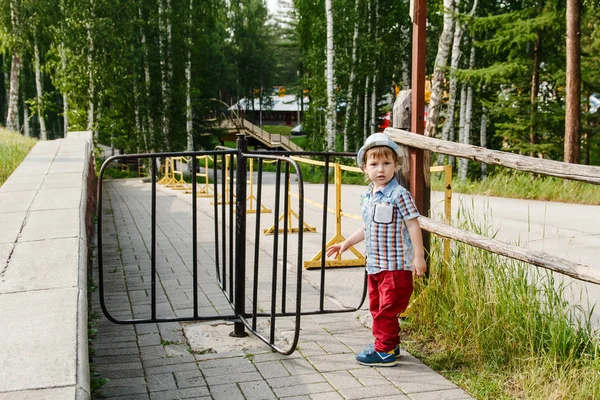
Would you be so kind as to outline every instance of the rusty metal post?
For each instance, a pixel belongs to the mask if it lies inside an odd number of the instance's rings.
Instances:
[[[411,105],[412,109],[411,122],[411,132],[424,135],[424,111],[426,54],[426,17],[427,11],[426,0],[411,0],[411,15],[413,27],[412,50],[412,84]],[[410,148],[410,190],[419,211],[423,216],[428,216],[430,208],[429,165],[429,158],[422,149]],[[423,230],[423,238],[427,263],[430,247],[430,234]]]

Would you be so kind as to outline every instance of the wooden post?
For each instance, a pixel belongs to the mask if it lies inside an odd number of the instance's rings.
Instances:
[[[424,136],[424,108],[426,57],[426,0],[411,0],[413,32],[412,45],[412,88],[411,103],[412,107],[411,124],[411,132]],[[410,148],[410,190],[419,211],[423,216],[428,216],[430,207],[429,168],[428,157],[422,149]],[[430,248],[430,234],[423,230],[423,239],[427,260]]]

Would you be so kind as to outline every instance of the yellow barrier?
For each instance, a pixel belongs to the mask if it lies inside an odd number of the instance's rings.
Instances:
[[[284,218],[288,218],[287,233],[297,233],[300,228],[293,228],[293,217],[299,219],[298,214],[292,209],[291,204],[290,198],[292,194],[291,190],[291,186],[289,184],[289,177],[288,182],[287,202],[288,206],[286,210],[280,215],[278,221],[281,222]],[[309,225],[303,220],[303,231],[316,232],[316,228]],[[274,223],[270,228],[263,230],[264,234],[269,235],[274,233],[275,227]],[[285,232],[285,228],[279,228],[277,232],[281,233]]]
[[[345,239],[341,232],[341,219],[342,215],[341,206],[341,192],[342,180],[341,176],[342,166],[337,163],[331,164],[334,168],[335,184],[335,209],[334,211],[336,222],[335,224],[336,228],[334,236],[326,243],[326,248],[332,245],[343,242]],[[340,255],[338,255],[335,260],[325,260],[325,267],[332,267],[365,266],[365,257],[353,246],[349,249],[358,259],[342,260]],[[306,269],[316,268],[320,268],[323,262],[322,259],[322,251],[319,251],[311,260],[303,262]],[[300,162],[305,162],[305,160],[295,157],[291,157]],[[355,169],[361,172],[363,171],[357,168]],[[315,162],[313,161],[309,163],[315,164]],[[322,163],[323,167],[326,163]],[[312,204],[319,206],[313,202]],[[320,208],[324,208],[321,204]],[[330,209],[327,210],[329,213]]]
[[[251,157],[249,160],[249,180],[246,182],[249,183],[249,194],[246,199],[248,201],[248,205],[246,209],[246,213],[255,213],[258,211],[253,207],[253,202],[259,200],[254,196],[253,191],[253,160]],[[272,210],[267,208],[264,204],[261,203],[261,213],[272,213]]]
[[[230,204],[229,200],[230,188],[229,167],[230,169],[230,155],[226,153],[225,158],[225,191],[224,195],[225,199],[225,203],[226,205]],[[222,204],[221,199],[223,198],[223,194],[219,194],[217,197],[217,204]],[[221,160],[216,158],[215,163],[221,162]],[[214,182],[214,185],[217,185],[217,182]],[[236,197],[234,193],[233,195],[234,199]],[[211,205],[214,205],[214,202],[211,202]]]
[[[213,160],[210,156],[206,155],[202,156],[196,156],[196,158],[199,162],[203,158],[205,162],[204,169],[204,173],[200,173],[196,172],[196,182],[197,186],[196,195],[197,198],[208,198],[214,196],[210,194],[210,190],[213,190],[209,182],[209,168],[208,163],[209,159]],[[184,193],[187,194],[192,194],[191,185]],[[200,184],[198,183],[199,179],[203,179],[205,181]]]
[[[172,165],[173,163],[171,158],[165,158],[165,161],[164,166],[160,166],[163,171],[163,177],[156,183],[160,184],[165,185],[173,183],[175,181],[174,176],[173,169]]]
[[[190,184],[187,183],[184,178],[184,164],[188,164],[188,159],[184,157],[180,156],[171,158],[172,164],[172,181],[164,185],[167,187],[169,187],[175,190],[186,190],[190,188]],[[179,163],[179,169],[176,169],[177,163]]]

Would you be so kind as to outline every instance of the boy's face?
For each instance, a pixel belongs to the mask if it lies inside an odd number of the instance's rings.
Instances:
[[[395,158],[393,157],[392,150],[387,148],[376,147],[368,150],[365,157],[366,161],[363,165],[363,169],[367,175],[371,182],[373,182],[375,186],[375,191],[385,186],[394,176],[397,169],[397,164]]]

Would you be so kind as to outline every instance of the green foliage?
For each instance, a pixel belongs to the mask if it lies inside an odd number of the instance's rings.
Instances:
[[[27,138],[20,134],[0,128],[0,185],[1,187],[15,169],[18,167],[30,151],[37,142],[37,140],[32,138]]]

